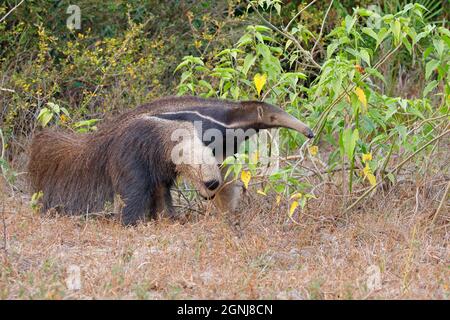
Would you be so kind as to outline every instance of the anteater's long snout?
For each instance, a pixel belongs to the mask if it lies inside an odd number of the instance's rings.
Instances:
[[[280,123],[279,123],[281,126],[295,130],[303,134],[310,139],[314,137],[314,134],[310,128],[305,124],[293,116],[289,114],[284,112],[278,119]]]

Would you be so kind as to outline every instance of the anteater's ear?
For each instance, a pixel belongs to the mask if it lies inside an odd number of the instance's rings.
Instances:
[[[264,114],[263,107],[261,106],[257,106],[257,108],[258,120],[262,120],[263,118],[263,112]]]

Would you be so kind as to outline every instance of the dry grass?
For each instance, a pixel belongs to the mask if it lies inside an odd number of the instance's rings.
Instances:
[[[258,195],[246,200],[254,205],[244,208],[240,233],[230,226],[225,217],[215,214],[195,217],[183,225],[176,222],[161,220],[131,228],[124,228],[113,220],[100,218],[40,216],[29,209],[28,199],[3,195],[1,207],[5,229],[0,237],[2,244],[0,275],[0,295],[2,299],[132,298],[155,299],[221,299],[271,299],[342,299],[417,298],[448,299],[450,282],[449,255],[449,214],[447,201],[433,227],[430,222],[443,194],[443,183],[436,182],[417,190],[413,185],[406,183],[387,192],[380,192],[357,210],[346,215],[341,214],[332,189],[322,189],[323,195],[309,204],[309,209],[299,217],[300,225],[286,220],[285,208],[279,208]],[[68,271],[73,264],[81,268],[81,290],[69,290],[66,283]],[[421,204],[416,208],[416,198]]]

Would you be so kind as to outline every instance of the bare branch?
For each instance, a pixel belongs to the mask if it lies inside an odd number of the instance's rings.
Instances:
[[[0,87],[0,91],[11,92],[11,93],[15,93],[15,90],[11,89],[4,88]]]
[[[290,26],[298,17],[298,16],[310,6],[316,2],[318,0],[314,0],[312,1],[306,6],[299,11],[289,22],[284,29],[286,32]]]
[[[0,23],[6,19],[7,17],[8,16],[16,9],[24,2],[24,0],[20,0],[22,1],[19,3],[14,7],[4,16],[0,19]]]
[[[326,12],[323,20],[322,23],[319,35],[311,51],[311,55],[314,56],[314,52],[316,47],[320,40],[322,36],[323,31],[326,19],[333,4],[334,0],[332,0]]]
[[[450,187],[450,181],[449,181],[445,190],[443,196],[437,209],[432,220],[431,225],[435,225],[434,224],[442,208],[443,207],[449,193]]]
[[[256,13],[266,25],[274,31],[278,33],[288,39],[292,41],[294,44],[305,57],[312,63],[314,67],[320,69],[321,67],[313,58],[310,52],[304,49],[296,38],[290,34],[280,29],[267,20],[249,0],[247,0],[247,1],[252,8],[253,8]]]

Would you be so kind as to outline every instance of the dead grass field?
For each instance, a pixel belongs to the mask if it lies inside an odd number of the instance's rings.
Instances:
[[[137,299],[386,299],[449,299],[450,290],[449,219],[448,200],[433,225],[432,219],[444,191],[446,181],[435,181],[417,189],[413,183],[404,183],[388,192],[378,192],[377,196],[365,202],[361,207],[346,215],[339,211],[340,203],[332,196],[337,190],[323,189],[324,194],[309,204],[308,210],[297,217],[299,224],[286,220],[285,208],[276,207],[270,199],[247,195],[241,220],[241,232],[237,232],[224,216],[207,211],[206,215],[195,216],[185,224],[164,220],[143,224],[133,228],[125,228],[113,220],[105,218],[94,218],[42,216],[30,210],[28,199],[17,194],[13,197],[4,192],[2,198],[0,293],[1,299],[102,299],[106,298]],[[73,291],[67,282],[72,266],[80,267],[81,288]]]

